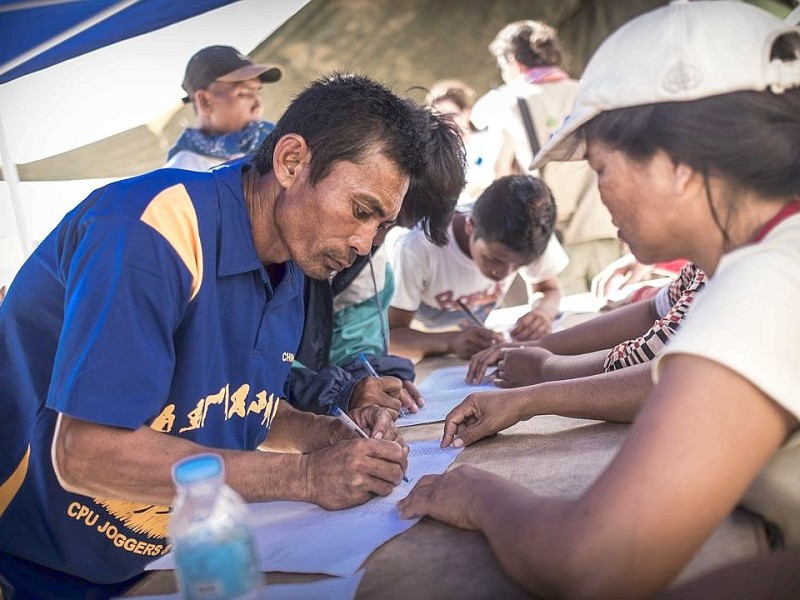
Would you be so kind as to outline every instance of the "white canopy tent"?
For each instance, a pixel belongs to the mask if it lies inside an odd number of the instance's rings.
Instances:
[[[0,84],[0,156],[5,184],[0,184],[0,285],[8,284],[35,244],[57,220],[90,190],[110,180],[41,184],[20,182],[16,165],[94,142],[139,124],[157,121],[165,114],[174,114],[183,95],[180,85],[187,60],[198,48],[215,43],[229,44],[248,52],[305,4],[307,0],[292,0],[276,3],[259,0],[202,0],[188,10],[195,14],[214,6],[226,5],[152,32],[128,39],[115,27],[105,35],[118,35],[121,41]],[[0,80],[31,59],[109,19],[136,4],[137,0],[89,0],[79,5],[107,5],[94,15],[7,60],[9,41],[0,42]],[[9,21],[2,13],[24,6],[45,7],[65,4],[64,0],[45,2],[33,0],[29,2],[0,2],[0,24],[6,33]],[[40,220],[37,206],[46,202],[49,207],[47,218]],[[138,0],[138,4],[146,4],[152,0]]]

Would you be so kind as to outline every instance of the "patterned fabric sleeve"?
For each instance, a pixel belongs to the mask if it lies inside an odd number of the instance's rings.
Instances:
[[[621,343],[610,350],[604,363],[604,371],[607,372],[650,361],[663,351],[668,341],[677,331],[684,317],[695,298],[697,293],[706,284],[707,276],[703,271],[691,263],[687,263],[678,276],[669,286],[668,295],[673,304],[665,316],[655,321],[652,327],[643,335],[637,338]]]

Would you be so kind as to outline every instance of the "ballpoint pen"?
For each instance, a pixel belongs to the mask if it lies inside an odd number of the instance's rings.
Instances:
[[[369,362],[363,352],[358,354],[358,358],[363,364],[370,376],[379,378],[380,376],[374,368]],[[401,407],[400,411],[399,413],[400,417],[405,417],[409,414],[406,409]]]
[[[362,438],[369,439],[369,437],[348,415],[337,406],[334,406],[331,411],[331,415],[339,420],[346,428]],[[404,474],[403,481],[408,482],[410,481]]]
[[[482,322],[480,320],[471,309],[463,300],[459,299],[457,303],[462,310],[476,325],[480,327],[485,328],[485,324]]]

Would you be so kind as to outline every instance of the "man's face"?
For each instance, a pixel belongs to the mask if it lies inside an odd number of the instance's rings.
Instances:
[[[488,242],[473,236],[470,241],[470,249],[472,260],[484,276],[495,281],[501,281],[517,271],[525,262],[523,257],[500,242]]]
[[[409,178],[378,150],[371,150],[358,164],[346,161],[335,162],[329,174],[314,187],[308,182],[310,155],[301,161],[295,182],[286,189],[276,209],[276,219],[279,234],[289,253],[307,276],[317,279],[325,279],[351,265],[358,254],[364,255],[369,252],[377,232],[392,223],[397,216],[409,184]]]
[[[213,82],[206,91],[208,100],[206,119],[210,132],[216,134],[222,134],[240,131],[250,122],[261,119],[263,107],[261,92],[263,87],[261,82],[257,77],[246,81],[233,83]]]

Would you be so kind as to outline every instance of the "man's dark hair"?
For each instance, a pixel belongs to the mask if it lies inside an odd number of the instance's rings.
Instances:
[[[556,219],[556,207],[550,188],[540,179],[532,176],[520,175],[511,175],[495,180],[479,197],[473,206],[472,217],[475,228],[475,237],[490,243],[501,243],[522,257],[527,263],[540,257],[544,252],[554,231]]]
[[[282,136],[293,133],[303,137],[311,150],[310,183],[315,185],[329,174],[334,164],[339,161],[348,161],[356,163],[376,147],[404,173],[412,176],[419,170],[424,153],[425,140],[419,129],[419,120],[415,115],[412,103],[401,99],[386,87],[364,76],[339,73],[334,73],[313,82],[294,98],[268,137],[257,150],[253,162],[260,174],[272,171],[275,145]]]
[[[455,209],[458,198],[465,184],[465,150],[456,125],[450,118],[436,113],[427,108],[416,107],[415,112],[420,130],[427,133],[424,148],[422,165],[418,173],[412,176],[408,191],[404,197],[398,220],[399,224],[408,227],[418,226],[432,243],[439,246],[445,245],[448,240],[447,231]]]

